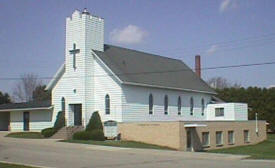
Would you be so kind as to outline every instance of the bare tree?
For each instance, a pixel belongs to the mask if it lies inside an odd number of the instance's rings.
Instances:
[[[214,78],[209,78],[211,79],[207,80],[207,82],[212,88],[219,89],[229,88],[231,87],[238,88],[242,87],[240,86],[242,85],[236,82],[233,83],[222,77],[212,77]]]
[[[37,75],[31,74],[23,74],[20,79],[15,85],[13,92],[13,99],[14,97],[15,101],[19,101],[23,102],[32,101],[33,99],[33,93],[37,86],[41,85],[42,81],[38,79]]]

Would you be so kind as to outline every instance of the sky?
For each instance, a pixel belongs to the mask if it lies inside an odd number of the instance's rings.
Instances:
[[[173,58],[180,59],[186,63],[189,67],[194,68],[195,54],[201,54],[202,68],[232,65],[271,62],[275,62],[275,0],[163,0],[159,1],[151,0],[44,0],[0,0],[0,91],[11,93],[16,83],[23,74],[32,73],[41,78],[53,76],[64,61],[65,39],[65,18],[70,16],[75,9],[82,10],[86,7],[91,14],[104,18],[105,24],[105,43],[138,50]],[[267,87],[275,84],[275,65],[256,66],[226,69],[202,70],[203,79],[221,76],[232,82],[237,82],[246,87],[250,86]],[[6,78],[16,78],[7,80]],[[45,84],[49,81],[44,80]]]

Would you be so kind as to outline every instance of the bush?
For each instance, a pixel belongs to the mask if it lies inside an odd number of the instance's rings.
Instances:
[[[54,127],[53,127],[56,131],[60,129],[65,126],[65,112],[63,111],[59,111],[61,112],[58,112],[55,123],[54,122]]]
[[[104,141],[105,139],[105,138],[103,130],[101,130],[97,129],[99,130],[94,130],[90,132],[91,134],[91,136],[92,140],[99,141]]]
[[[73,134],[73,139],[76,140],[91,140],[92,138],[92,133],[87,131],[79,131],[81,132],[77,132]]]
[[[98,112],[94,112],[91,117],[87,126],[86,127],[86,131],[101,130],[103,131],[103,126],[101,120],[101,119]]]
[[[50,137],[56,133],[57,131],[53,128],[45,128],[47,129],[43,129],[41,132],[41,134],[45,137]]]

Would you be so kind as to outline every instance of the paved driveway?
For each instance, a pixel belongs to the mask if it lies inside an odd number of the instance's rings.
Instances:
[[[99,146],[79,144],[74,144],[58,142],[49,139],[39,140],[23,139],[7,138],[3,137],[3,133],[0,133],[0,161],[13,162],[47,167],[68,168],[95,168],[93,167],[105,168],[109,167],[116,168],[120,167],[125,168],[189,168],[187,167],[196,168],[233,168],[270,168],[275,167],[275,162],[271,161],[260,161],[240,160],[242,157],[231,155],[200,153],[182,152],[161,150],[139,149],[134,149],[110,147]]]

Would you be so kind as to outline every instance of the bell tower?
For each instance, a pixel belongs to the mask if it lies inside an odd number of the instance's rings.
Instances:
[[[66,18],[66,33],[65,56],[65,72],[64,77],[66,82],[69,86],[67,93],[67,102],[72,108],[76,105],[81,105],[81,119],[80,119],[84,126],[85,126],[88,121],[93,110],[94,91],[93,87],[94,83],[94,77],[93,60],[92,50],[103,51],[104,49],[104,19],[90,14],[86,8],[82,12],[75,10],[71,16]],[[74,110],[69,108],[68,118],[69,122],[68,125],[71,125],[74,117],[73,116]]]

